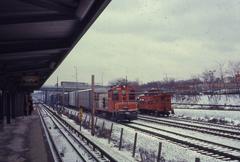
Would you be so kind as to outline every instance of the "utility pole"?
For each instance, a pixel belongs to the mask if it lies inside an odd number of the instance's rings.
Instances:
[[[64,86],[62,86],[62,112],[64,109],[65,103],[64,90]]]
[[[103,87],[103,71],[101,74],[101,81]]]
[[[75,99],[77,100],[75,100],[77,108],[79,107],[77,95],[78,85],[78,75],[77,66],[74,66],[75,70],[75,80],[76,78],[75,83],[76,81],[75,86],[76,89],[75,94]]]
[[[128,85],[127,74],[126,76],[126,84],[125,82],[126,86],[125,84],[126,90],[126,96],[127,98],[126,97],[127,103],[127,108],[128,106],[129,97],[128,90]],[[123,102],[123,101],[122,100],[122,102]]]
[[[128,82],[127,78],[127,74],[126,76],[125,83],[127,87]]]
[[[92,99],[92,109],[91,113],[92,117],[91,128],[91,133],[93,137],[95,133],[94,119],[95,115],[95,86],[94,79],[94,75],[92,75],[91,78],[91,83],[92,95],[91,93]]]

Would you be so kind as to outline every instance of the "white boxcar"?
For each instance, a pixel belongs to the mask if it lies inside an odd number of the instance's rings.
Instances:
[[[88,89],[84,90],[78,90],[77,93],[77,100],[75,104],[75,106],[79,107],[81,106],[85,108],[86,109],[91,109],[92,107],[92,93],[91,95],[92,90],[91,89]],[[96,108],[100,107],[99,106],[103,108],[104,104],[103,106],[103,98],[105,98],[106,104],[107,106],[107,88],[97,88],[95,89],[96,97]],[[100,102],[99,99],[101,100]],[[100,96],[100,98],[98,97]],[[71,96],[70,97],[71,99]]]
[[[91,89],[87,89],[85,90],[81,90],[77,91],[77,104],[76,102],[77,107],[81,107],[80,106],[85,108],[86,109],[90,109],[91,107]]]
[[[75,99],[77,94],[74,90],[73,92],[70,92],[69,95],[69,105],[72,106],[76,106],[76,99]]]

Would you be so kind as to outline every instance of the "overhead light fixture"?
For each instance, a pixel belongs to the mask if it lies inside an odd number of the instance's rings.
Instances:
[[[40,80],[39,76],[33,75],[29,75],[31,76],[23,76],[22,79],[22,84],[25,85],[34,85],[38,84],[39,80]]]

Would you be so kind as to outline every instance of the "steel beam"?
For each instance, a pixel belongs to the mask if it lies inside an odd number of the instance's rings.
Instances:
[[[44,8],[48,10],[50,10],[60,12],[66,14],[70,14],[74,13],[76,7],[74,3],[70,4],[66,5],[68,4],[58,3],[62,1],[55,1],[55,2],[52,0],[37,0],[39,1],[33,0],[21,0],[22,2],[31,4],[37,6]]]
[[[3,118],[4,116],[3,111],[4,113],[3,109],[3,105],[4,107],[3,102],[3,92],[4,91],[0,90],[0,123],[2,123],[4,118]]]
[[[15,99],[16,94],[14,93],[12,93],[11,96],[11,116],[14,120],[16,116],[16,109],[15,111],[16,107],[16,97]]]
[[[6,110],[7,124],[10,124],[11,122],[11,98],[9,92],[6,93],[6,98],[5,99],[7,100],[6,104],[6,108],[5,106]]]

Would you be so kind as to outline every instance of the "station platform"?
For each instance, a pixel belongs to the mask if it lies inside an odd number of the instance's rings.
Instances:
[[[17,117],[16,119],[12,120],[11,124],[1,124],[0,127],[0,162],[51,162],[53,161],[51,153],[44,134],[39,116],[35,108],[31,116]]]

